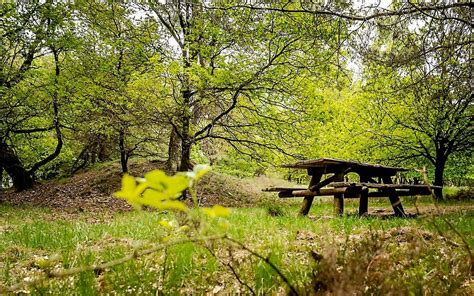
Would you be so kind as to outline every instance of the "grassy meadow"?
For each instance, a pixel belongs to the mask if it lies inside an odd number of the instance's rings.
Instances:
[[[474,295],[474,171],[473,26],[474,0],[414,1],[196,1],[0,1],[0,295],[351,295]],[[315,199],[308,216],[298,216],[303,200],[276,196],[315,196],[332,196]],[[334,197],[340,210],[345,197],[345,215],[333,215]],[[405,216],[396,195],[402,195]],[[364,212],[370,189],[369,213]],[[399,217],[394,217],[390,198]],[[412,194],[433,195],[415,198]]]
[[[242,243],[246,248],[223,239],[204,242],[178,244],[100,271],[87,271],[59,279],[49,279],[34,287],[23,287],[15,291],[21,293],[63,295],[87,295],[108,294],[131,295],[208,294],[283,294],[292,292],[288,282],[298,294],[387,294],[437,295],[469,294],[473,291],[466,242],[471,249],[474,244],[473,228],[474,212],[468,201],[461,201],[439,204],[439,214],[428,200],[417,201],[417,207],[422,214],[415,218],[385,218],[377,213],[390,212],[389,201],[373,199],[369,205],[373,216],[360,218],[355,214],[358,204],[354,201],[346,201],[346,216],[333,218],[331,200],[316,201],[308,218],[296,216],[299,201],[270,201],[256,208],[233,209],[230,216],[202,222],[209,224],[202,236],[225,235]],[[0,285],[7,287],[43,276],[50,270],[62,270],[105,262],[132,254],[138,250],[144,250],[155,244],[187,238],[186,232],[171,231],[159,223],[164,219],[175,220],[171,214],[148,211],[114,213],[76,212],[72,213],[52,211],[46,208],[1,205],[0,210]],[[409,212],[415,213],[415,199],[405,198],[405,205]],[[286,277],[285,281],[266,261],[270,262]],[[452,230],[452,225],[462,237]],[[261,256],[252,255],[249,250]]]

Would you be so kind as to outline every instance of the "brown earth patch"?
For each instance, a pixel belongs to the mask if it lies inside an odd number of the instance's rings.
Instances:
[[[121,176],[119,163],[108,163],[96,168],[80,172],[69,178],[42,182],[37,184],[32,190],[21,192],[16,192],[12,190],[0,191],[0,203],[15,205],[28,205],[62,210],[56,213],[58,219],[65,218],[60,215],[79,214],[83,212],[111,213],[113,212],[128,211],[132,209],[125,201],[113,197],[113,193],[120,189]],[[265,195],[260,191],[264,188],[282,184],[282,180],[269,178],[263,176],[243,179],[211,171],[208,175],[204,176],[197,187],[199,206],[211,206],[217,204],[228,207],[254,207],[275,196],[269,194]],[[136,176],[141,176],[145,173],[154,169],[163,169],[165,165],[161,162],[132,162],[130,166],[130,174]],[[435,215],[439,213],[433,205],[419,205],[418,210],[413,207],[406,207],[406,212],[411,216]],[[440,205],[439,214],[444,214],[474,210],[474,204],[448,205]],[[375,216],[385,218],[393,217],[393,210],[389,206],[381,208],[369,208],[369,216]],[[331,219],[332,216],[311,217],[317,219]]]
[[[102,167],[80,172],[69,178],[65,179],[47,181],[36,184],[33,189],[21,192],[16,192],[12,190],[3,193],[0,198],[0,202],[16,205],[28,205],[58,209],[62,209],[68,212],[99,211],[124,211],[132,209],[125,201],[114,198],[112,194],[120,188],[121,176],[118,164],[110,164]],[[131,173],[139,175],[147,171],[158,167],[151,163],[133,164],[130,168]]]
[[[0,203],[15,205],[28,205],[62,210],[68,213],[95,212],[107,212],[128,211],[132,209],[125,201],[113,197],[113,193],[120,189],[121,178],[120,167],[118,163],[111,163],[86,171],[80,172],[69,178],[65,179],[47,181],[38,183],[33,189],[21,192],[10,190],[0,192]],[[198,196],[201,206],[211,206],[217,204],[228,207],[249,207],[254,206],[259,202],[260,196],[259,190],[253,187],[248,181],[215,172],[211,172],[203,178],[198,186]],[[160,162],[147,162],[143,163],[131,163],[130,168],[130,175],[141,176],[145,173],[154,169],[163,169],[164,165]]]
[[[454,205],[442,204],[437,208],[433,205],[426,204],[428,205],[420,205],[417,207],[405,207],[405,211],[409,217],[419,217],[435,215],[443,215],[453,213],[460,213],[474,211],[474,204],[458,204]],[[372,216],[384,218],[389,218],[394,217],[393,209],[389,208],[374,208],[369,210],[369,215],[367,216]]]

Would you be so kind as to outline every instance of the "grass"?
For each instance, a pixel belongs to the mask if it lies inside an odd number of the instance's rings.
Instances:
[[[357,202],[346,202],[347,216],[332,219],[332,203],[322,200],[313,207],[310,218],[296,217],[299,203],[288,202],[254,208],[234,209],[226,221],[210,221],[213,234],[225,234],[240,241],[274,263],[288,278],[300,293],[331,293],[382,294],[397,288],[400,293],[425,294],[468,294],[469,275],[466,252],[461,241],[439,217],[424,216],[410,219],[383,219],[375,217],[360,218],[353,214],[357,208]],[[58,268],[70,268],[108,261],[130,254],[135,249],[143,249],[167,235],[166,230],[158,224],[163,218],[172,219],[172,215],[146,211],[111,214],[84,213],[59,215],[49,209],[0,205],[0,285],[8,286],[41,273],[42,269],[38,264],[38,259],[56,257],[54,261]],[[101,273],[86,272],[61,280],[54,279],[30,290],[31,294],[76,295],[90,295],[116,293],[123,295],[190,294],[220,293],[227,294],[250,292],[239,280],[246,283],[258,294],[278,293],[287,289],[280,277],[263,261],[234,245],[220,241],[206,244],[187,243],[128,262]],[[465,237],[471,248],[474,244],[473,228],[474,212],[467,201],[443,203],[440,209],[467,208],[463,211],[451,211],[443,216]],[[372,200],[369,208],[388,209],[387,200]],[[405,199],[405,207],[410,207],[415,200]],[[428,207],[427,200],[421,200],[420,207]],[[238,280],[229,267],[229,263],[239,276]]]

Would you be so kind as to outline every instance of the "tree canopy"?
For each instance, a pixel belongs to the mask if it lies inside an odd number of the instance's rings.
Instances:
[[[333,157],[416,167],[429,165],[435,184],[473,182],[473,153],[472,46],[472,3],[453,1],[414,2],[394,1],[387,7],[373,4],[357,5],[349,1],[294,2],[200,1],[196,0],[136,3],[81,1],[69,2],[49,1],[7,2],[0,3],[0,99],[0,177],[9,176],[18,190],[32,188],[35,180],[70,174],[97,162],[120,159],[122,171],[127,172],[129,158],[149,158],[166,162],[169,171],[186,171],[192,167],[193,161],[208,162],[222,169],[247,174],[260,173],[286,160],[321,157]]]

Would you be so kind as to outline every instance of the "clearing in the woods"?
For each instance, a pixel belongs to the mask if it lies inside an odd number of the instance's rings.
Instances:
[[[0,295],[234,295],[474,295],[474,149],[472,69],[472,0],[418,1],[196,1],[43,1],[0,1]]]
[[[333,217],[332,198],[316,200],[308,217],[298,217],[301,200],[280,200],[271,194],[262,196],[259,189],[283,181],[259,177],[244,180],[215,173],[207,176],[200,186],[200,198],[203,205],[222,204],[232,207],[231,215],[224,219],[201,223],[214,223],[214,235],[224,234],[243,243],[248,250],[234,244],[223,241],[188,243],[173,246],[104,270],[87,271],[59,279],[48,280],[31,289],[21,288],[17,290],[40,294],[46,291],[56,295],[73,294],[88,295],[114,293],[154,295],[158,293],[175,294],[231,293],[260,294],[289,292],[288,283],[300,294],[325,293],[343,294],[350,291],[360,294],[382,294],[397,290],[402,294],[472,294],[468,248],[474,247],[474,207],[469,200],[444,202],[435,207],[429,198],[402,197],[406,211],[412,218],[395,218],[388,199],[370,199],[369,216],[361,218],[357,216],[358,200],[346,200],[346,216]],[[10,192],[4,195],[4,204],[0,206],[0,282],[6,287],[34,279],[45,274],[44,261],[54,265],[49,268],[66,269],[97,264],[126,256],[148,248],[168,231],[159,221],[176,219],[171,213],[152,211],[132,211],[127,205],[109,195],[119,187],[115,165],[110,165],[79,174],[72,179],[42,184],[22,196],[30,202],[26,205],[18,205],[18,195]],[[152,168],[153,164],[133,166],[136,173]],[[285,281],[265,260],[269,260],[286,277]],[[258,253],[262,258],[252,255],[249,250]],[[239,203],[246,207],[236,207]]]

